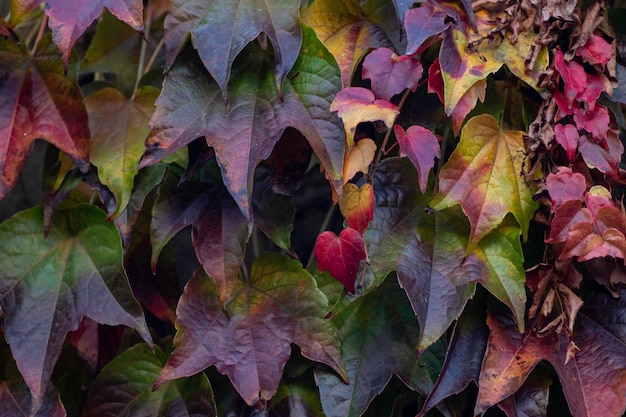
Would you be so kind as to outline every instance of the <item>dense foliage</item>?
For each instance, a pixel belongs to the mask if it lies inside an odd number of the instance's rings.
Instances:
[[[616,2],[560,0],[310,0],[46,0],[0,1],[0,305],[3,318],[0,369],[0,416],[449,416],[621,416],[626,408],[626,218],[623,203],[626,179],[622,161],[626,72],[624,50],[626,11]]]

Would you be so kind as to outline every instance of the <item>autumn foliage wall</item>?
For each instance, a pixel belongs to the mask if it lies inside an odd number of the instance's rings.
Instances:
[[[449,416],[622,416],[626,407],[626,222],[624,207],[623,136],[625,10],[621,1],[525,0],[427,1],[393,0],[117,0],[69,1],[6,0],[0,3],[0,214],[0,302],[3,320],[0,360],[0,416]]]

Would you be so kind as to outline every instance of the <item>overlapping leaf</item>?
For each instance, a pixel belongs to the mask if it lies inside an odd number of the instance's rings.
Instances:
[[[226,185],[246,218],[250,220],[250,199],[254,169],[260,160],[267,158],[286,127],[294,127],[306,137],[337,190],[341,188],[343,156],[343,133],[339,119],[329,111],[330,101],[340,89],[339,72],[331,55],[317,39],[312,29],[303,30],[303,46],[289,78],[284,82],[282,98],[277,89],[271,63],[265,53],[252,48],[231,79],[230,90],[235,93],[228,106],[223,102],[219,88],[207,73],[192,49],[187,46],[169,72],[151,122],[155,133],[147,142],[148,150],[141,165],[145,166],[162,159],[200,136],[205,136],[207,143],[215,149]]]
[[[412,125],[406,131],[399,125],[395,125],[393,129],[400,147],[400,156],[408,157],[417,169],[421,192],[425,192],[427,186],[429,174],[435,162],[435,158],[441,158],[441,152],[438,139],[430,130],[418,125]]]
[[[97,0],[81,3],[81,7],[76,7],[76,4],[62,0],[46,0],[46,6],[45,11],[49,19],[48,25],[52,31],[52,37],[62,53],[64,65],[67,67],[72,49],[76,41],[80,37],[90,24],[100,16],[105,7],[114,15],[138,31],[143,31],[143,2],[139,0]]]
[[[472,228],[469,244],[477,243],[491,231],[495,229],[509,212],[513,214],[521,226],[523,235],[527,235],[529,224],[537,205],[533,200],[533,191],[521,174],[525,149],[523,141],[524,132],[510,131],[502,131],[493,117],[489,115],[481,115],[470,119],[463,129],[459,144],[440,172],[439,183],[440,192],[430,205],[436,209],[442,209],[459,203],[470,221]]]
[[[222,310],[213,281],[201,272],[197,272],[187,286],[178,306],[177,334],[175,340],[175,350],[157,379],[157,385],[173,379],[195,374],[212,365],[228,376],[244,400],[251,405],[260,400],[268,400],[276,393],[285,363],[289,357],[292,343],[299,345],[304,357],[323,363],[333,368],[345,382],[347,378],[339,350],[339,342],[334,324],[324,318],[328,309],[327,298],[318,290],[313,278],[295,261],[276,254],[266,254],[257,259],[251,268],[249,282],[238,281],[231,298],[226,305],[226,311]]]
[[[189,32],[193,46],[197,51],[204,65],[215,80],[226,98],[227,88],[233,62],[247,44],[253,41],[261,33],[265,33],[272,44],[276,55],[275,69],[276,83],[280,92],[282,83],[296,61],[302,40],[301,28],[298,18],[300,4],[298,0],[273,0],[261,2],[254,0],[215,0],[210,1],[194,0],[182,2],[173,2],[176,6],[168,16],[165,24],[167,30],[172,31],[166,38],[170,62]]]
[[[87,417],[158,416],[185,416],[200,415],[209,417],[217,415],[211,387],[206,375],[202,374],[176,381],[169,381],[153,391],[153,384],[166,360],[165,354],[156,346],[154,353],[147,344],[139,344],[128,349],[104,367],[92,385],[83,410],[83,416]]]
[[[348,227],[344,229],[337,235],[331,231],[325,231],[318,236],[315,245],[314,255],[318,261],[318,266],[320,271],[327,271],[335,278],[340,281],[349,292],[354,294],[357,275],[360,270],[360,262],[366,258],[365,244],[359,231]]]
[[[427,367],[417,361],[415,349],[418,339],[419,329],[410,305],[402,291],[395,282],[389,280],[374,291],[357,299],[332,319],[338,327],[341,340],[341,352],[346,364],[350,384],[346,384],[336,375],[326,370],[316,368],[315,373],[316,382],[319,387],[324,411],[327,417],[355,417],[363,414],[374,397],[381,392],[395,373],[405,384],[421,393],[429,392],[434,382],[429,373],[436,375],[440,369],[434,369],[437,361],[431,361]],[[424,353],[422,359],[429,355]]]
[[[341,69],[341,77],[344,86],[349,86],[355,70],[368,50],[381,47],[394,48],[399,51],[403,50],[403,39],[394,8],[390,6],[386,0],[370,0],[366,1],[350,0],[339,2],[332,0],[318,0],[303,8],[301,17],[303,22],[314,29],[320,39],[334,56]]]
[[[33,57],[10,40],[0,37],[0,200],[14,186],[21,172],[34,140],[40,138],[51,143],[70,156],[74,163],[84,170],[88,169],[89,133],[87,114],[83,105],[81,92],[75,80],[70,77],[65,76],[58,52],[48,37],[41,40]]]
[[[344,186],[342,198],[338,201],[341,212],[346,219],[347,225],[362,234],[367,227],[369,223],[373,218],[374,212],[374,192],[371,184],[366,183],[359,187],[355,184],[349,183]]]
[[[549,361],[557,373],[571,412],[574,416],[621,415],[626,407],[626,400],[622,394],[626,388],[626,358],[624,347],[626,340],[624,316],[626,289],[619,287],[620,299],[614,299],[610,293],[598,287],[585,291],[584,304],[578,315],[572,338],[579,350],[568,360],[568,341],[553,332],[539,339],[530,325],[524,334],[520,334],[512,317],[500,309],[490,311],[488,318],[490,333],[488,348],[480,375],[478,399],[475,412],[480,413],[512,394],[520,387],[532,369],[542,360]]]
[[[371,79],[371,88],[375,95],[381,99],[390,100],[393,96],[402,92],[406,89],[416,90],[418,82],[422,76],[423,70],[420,61],[413,57],[407,57],[399,58],[397,54],[392,50],[388,48],[378,48],[366,56],[363,62],[363,78]]]
[[[116,209],[111,217],[116,217],[126,208],[131,196],[138,164],[145,149],[144,144],[149,131],[147,124],[154,109],[154,104],[159,92],[156,88],[148,87],[140,88],[130,101],[118,90],[109,87],[96,92],[85,99],[85,104],[89,117],[89,124],[92,134],[91,143],[92,147],[90,155],[91,162],[98,168],[98,175],[101,182],[109,188],[115,197],[116,203]]]
[[[80,205],[74,209],[56,212],[48,235],[44,238],[43,209],[38,207],[21,212],[0,225],[0,241],[12,243],[0,246],[0,302],[6,323],[5,337],[21,372],[30,390],[38,397],[43,395],[67,333],[77,328],[83,315],[103,324],[128,326],[137,330],[145,340],[152,342],[140,307],[132,295],[122,264],[122,250],[120,238],[113,223],[107,222],[106,214],[94,206]]]
[[[153,249],[152,258],[152,268],[155,269],[159,254],[172,237],[185,227],[192,225],[192,241],[198,258],[204,269],[216,283],[220,300],[227,300],[237,279],[244,256],[248,233],[246,221],[234,202],[221,185],[186,182],[177,187],[177,178],[171,176],[160,188],[152,213],[150,238]]]

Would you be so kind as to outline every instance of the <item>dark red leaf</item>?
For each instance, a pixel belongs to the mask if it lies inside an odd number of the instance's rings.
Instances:
[[[339,236],[330,231],[323,232],[318,236],[315,246],[315,253],[320,271],[328,271],[335,278],[339,280],[350,293],[354,294],[357,275],[360,269],[360,262],[366,258],[365,246],[363,238],[357,230],[351,228],[347,228],[342,230]]]
[[[428,92],[437,94],[441,103],[444,103],[444,83],[441,71],[440,65],[439,58],[436,58],[433,62],[429,68],[428,75]]]
[[[560,166],[556,174],[549,174],[546,180],[546,187],[550,195],[552,204],[551,211],[554,212],[559,206],[568,201],[573,200],[581,200],[587,186],[585,178],[581,173],[573,173],[570,168]]]
[[[418,83],[423,73],[423,69],[419,60],[413,57],[407,56],[399,57],[393,50],[386,48],[378,48],[366,56],[363,64],[362,77],[371,79],[371,89],[377,97],[387,100],[407,89],[415,91]]]
[[[418,125],[412,125],[406,131],[397,123],[394,127],[394,132],[400,147],[400,155],[404,157],[408,157],[415,166],[417,168],[420,188],[423,193],[426,190],[430,171],[434,165],[436,158],[441,158],[441,152],[439,142],[437,138],[430,130]]]

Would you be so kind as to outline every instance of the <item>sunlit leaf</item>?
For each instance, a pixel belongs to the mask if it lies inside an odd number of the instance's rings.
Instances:
[[[0,246],[0,302],[6,323],[5,336],[24,379],[35,396],[43,396],[67,333],[78,328],[80,321],[84,315],[99,323],[111,325],[126,325],[138,331],[145,340],[152,342],[140,307],[132,295],[122,264],[122,250],[120,238],[114,224],[107,221],[106,214],[94,206],[80,205],[74,209],[56,212],[48,236],[44,237],[43,210],[40,206],[18,213],[0,225],[0,240],[13,244]]]
[[[499,224],[509,212],[513,214],[521,226],[523,235],[527,235],[530,221],[538,204],[533,199],[533,192],[522,175],[522,166],[525,149],[523,141],[524,132],[514,131],[502,131],[494,118],[489,115],[480,115],[469,120],[463,128],[459,144],[448,161],[441,170],[439,180],[440,193],[431,204],[433,208],[440,209],[460,203],[472,226],[470,244],[478,242]]]
[[[138,344],[126,350],[105,366],[95,380],[89,392],[82,415],[87,417],[158,416],[189,416],[193,415],[216,416],[216,409],[210,384],[206,376],[201,373],[195,376],[165,383],[153,392],[153,384],[166,361],[166,355],[156,346],[153,351],[147,344]]]
[[[314,29],[320,39],[334,56],[341,69],[341,77],[344,86],[349,86],[352,78],[365,53],[371,49],[382,47],[393,48],[399,51],[404,50],[402,37],[398,19],[395,11],[386,0],[370,0],[366,1],[350,0],[338,2],[334,0],[317,0],[304,7],[301,13],[301,18],[304,23]]]
[[[72,49],[76,41],[80,37],[90,24],[100,16],[105,7],[115,16],[139,32],[143,32],[143,2],[139,0],[95,0],[85,3],[81,3],[81,7],[77,7],[74,3],[61,0],[46,0],[45,12],[49,19],[48,25],[52,31],[52,37],[62,54],[64,65],[67,67]]]
[[[275,82],[280,92],[282,82],[290,71],[295,63],[302,40],[302,35],[298,15],[300,4],[298,0],[273,0],[261,2],[254,0],[213,0],[207,2],[203,0],[194,0],[176,3],[172,13],[167,16],[166,29],[174,31],[167,36],[168,55],[170,62],[189,32],[192,43],[204,65],[216,82],[225,98],[228,92],[227,88],[233,62],[247,44],[255,40],[260,33],[266,34],[275,52],[276,60],[274,68],[275,74]]]
[[[344,216],[349,227],[354,229],[362,234],[367,227],[369,223],[373,218],[374,212],[374,192],[371,184],[366,183],[359,187],[359,186],[349,183],[344,186],[342,198],[338,201],[341,212]]]
[[[84,102],[88,112],[90,129],[92,133],[90,158],[92,163],[98,168],[98,175],[101,181],[105,185],[113,192],[116,202],[116,209],[111,217],[116,217],[126,208],[132,193],[138,164],[145,149],[144,144],[149,131],[147,124],[154,109],[154,103],[160,91],[151,87],[143,87],[137,91],[132,100],[128,100],[120,91],[112,88],[105,88],[87,97]]]
[[[346,184],[349,181],[359,172],[366,174],[368,173],[370,165],[374,159],[376,153],[377,147],[374,141],[368,138],[364,138],[355,143],[354,147],[350,150],[345,160],[343,177]]]
[[[64,75],[63,67],[57,50],[48,37],[39,42],[36,53],[32,55],[0,36],[0,200],[15,185],[35,139],[41,138],[51,143],[71,157],[72,161],[84,171],[88,169],[89,135],[88,120],[77,81]]]
[[[275,394],[282,376],[282,372],[291,350],[290,344],[295,343],[300,346],[303,357],[330,365],[346,382],[347,378],[339,349],[339,342],[334,324],[324,318],[328,308],[326,297],[318,290],[313,278],[295,261],[276,254],[268,254],[256,259],[251,269],[249,282],[238,281],[232,297],[226,305],[226,312],[221,308],[213,281],[201,272],[197,272],[186,287],[177,309],[177,333],[174,344],[176,348],[158,378],[157,386],[173,379],[195,374],[212,365],[228,376],[243,399],[251,405],[260,400],[268,400]]]
[[[360,262],[366,258],[365,245],[363,239],[359,231],[351,228],[345,228],[337,235],[331,231],[327,231],[320,234],[317,238],[314,251],[320,271],[327,271],[335,278],[340,281],[349,292],[354,294],[357,275],[360,270]]]
[[[344,136],[339,118],[329,111],[331,98],[340,90],[339,72],[333,58],[318,40],[311,29],[304,29],[301,53],[289,77],[284,83],[282,98],[277,90],[271,63],[266,54],[254,49],[235,71],[230,83],[230,91],[236,92],[227,106],[222,99],[220,89],[206,72],[193,50],[188,47],[181,54],[169,72],[151,122],[155,135],[147,140],[148,151],[140,166],[149,165],[161,160],[202,135],[215,150],[225,183],[246,218],[251,221],[250,200],[254,170],[258,162],[268,157],[287,126],[295,128],[306,137],[336,189],[340,191],[343,161]]]

